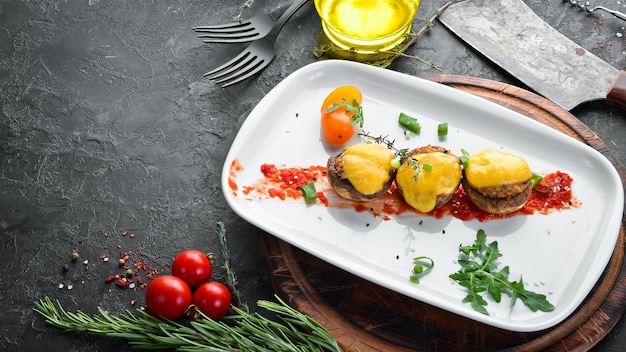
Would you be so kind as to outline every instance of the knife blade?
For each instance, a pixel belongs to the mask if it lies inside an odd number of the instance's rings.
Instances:
[[[546,23],[520,0],[467,0],[450,6],[439,16],[439,20],[453,33],[486,57],[540,94],[569,111],[585,102],[604,99],[607,104],[626,110],[626,71],[617,69],[570,40]]]

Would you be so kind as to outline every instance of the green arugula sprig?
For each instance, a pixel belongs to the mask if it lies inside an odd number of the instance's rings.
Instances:
[[[351,102],[344,98],[342,98],[342,103],[335,103],[326,110],[325,113],[329,113],[334,111],[342,107],[345,107],[347,113],[353,113],[351,120],[351,125],[355,126],[357,125],[362,128],[364,123],[363,109],[356,99]]]
[[[499,303],[503,293],[511,297],[511,308],[519,298],[524,304],[534,312],[539,310],[545,312],[554,311],[554,306],[547,300],[545,295],[535,293],[525,289],[522,278],[518,281],[509,281],[509,267],[507,266],[499,270],[497,261],[502,255],[499,250],[497,241],[486,243],[486,233],[482,230],[478,230],[474,244],[467,246],[459,246],[460,257],[458,261],[461,267],[459,271],[448,276],[467,289],[469,294],[463,299],[463,303],[470,303],[473,309],[486,315],[490,315],[485,307],[489,304],[482,296],[485,292]]]

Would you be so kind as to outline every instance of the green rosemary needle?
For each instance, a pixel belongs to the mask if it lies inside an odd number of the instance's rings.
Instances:
[[[264,351],[292,351],[303,352],[342,351],[334,337],[321,325],[311,318],[293,309],[277,297],[278,303],[260,300],[257,305],[275,314],[283,323],[271,320],[258,313],[250,313],[238,307],[232,307],[233,314],[216,321],[202,315],[196,320],[169,321],[159,319],[142,310],[137,309],[137,316],[128,310],[119,316],[110,314],[98,307],[99,314],[91,316],[81,311],[71,312],[65,310],[57,300],[55,304],[48,296],[35,303],[34,311],[45,317],[46,322],[67,332],[73,331],[125,339],[133,347],[139,349],[162,349],[169,348],[179,351]]]

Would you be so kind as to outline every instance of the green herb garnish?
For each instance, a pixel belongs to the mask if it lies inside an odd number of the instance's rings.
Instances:
[[[545,295],[535,293],[525,289],[522,278],[518,281],[509,281],[509,266],[499,269],[497,261],[502,255],[499,250],[497,241],[486,244],[486,233],[482,230],[478,230],[474,244],[467,246],[459,246],[460,255],[458,262],[461,267],[459,271],[448,276],[467,289],[469,294],[463,299],[463,303],[470,303],[473,309],[486,315],[490,315],[485,307],[488,303],[482,296],[485,292],[499,303],[503,293],[511,297],[511,307],[515,304],[518,298],[529,308],[534,312],[538,310],[545,312],[554,311],[554,306],[547,300]]]
[[[544,179],[542,176],[537,174],[533,172],[531,177],[532,183],[532,187],[536,190],[541,193],[548,193],[550,192],[550,188],[551,187],[547,186],[543,188],[538,187],[539,185]]]
[[[413,263],[414,265],[411,276],[409,278],[412,283],[419,284],[420,280],[420,277],[424,275],[431,270],[434,266],[434,261],[430,257],[424,256],[420,256],[413,259]]]
[[[302,185],[302,190],[303,196],[305,200],[307,203],[315,201],[317,198],[317,194],[314,181],[311,180],[308,184]]]
[[[468,165],[468,161],[470,156],[468,152],[464,149],[461,149],[462,156],[461,154],[460,158],[461,162],[464,169],[467,169]]]
[[[362,128],[364,122],[364,118],[362,106],[360,105],[356,99],[353,99],[352,103],[348,102],[345,98],[342,98],[342,103],[335,103],[326,110],[325,113],[329,113],[334,111],[342,107],[345,107],[347,113],[353,113],[351,119],[351,125],[357,125]]]
[[[532,188],[535,188],[543,179],[543,177],[542,176],[537,174],[534,172],[533,171],[531,176],[532,184]]]
[[[414,118],[403,113],[400,113],[398,120],[399,124],[406,129],[416,134],[419,134],[421,130],[421,126],[418,121]]]
[[[178,351],[241,351],[254,352],[277,351],[297,351],[338,352],[342,351],[333,335],[320,324],[308,316],[290,307],[276,296],[277,303],[270,301],[259,300],[257,305],[277,317],[276,321],[267,318],[258,313],[251,313],[232,305],[233,314],[224,317],[218,321],[213,320],[200,313],[200,318],[193,320],[182,319],[175,321],[159,319],[142,310],[137,309],[134,313],[128,310],[118,316],[108,313],[102,308],[98,306],[98,313],[92,316],[80,311],[72,312],[64,309],[60,303],[47,297],[35,302],[34,311],[41,315],[47,323],[64,331],[85,332],[92,334],[125,339],[135,349],[170,349]]]
[[[431,172],[432,170],[432,165],[427,163],[424,163],[422,166],[423,170],[427,172]]]
[[[389,140],[387,136],[382,136],[375,137],[366,132],[363,132],[358,134],[363,137],[368,138],[368,142],[373,141],[378,144],[383,144],[389,149],[394,151],[395,159],[390,162],[393,168],[398,168],[405,163],[415,171],[412,177],[417,183],[418,181],[420,170],[420,164],[419,160],[411,156],[408,148],[398,149],[394,146],[395,140]]]
[[[448,133],[448,123],[440,123],[438,126],[438,136],[441,137],[446,136]]]

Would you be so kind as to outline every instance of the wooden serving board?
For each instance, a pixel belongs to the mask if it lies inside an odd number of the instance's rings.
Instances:
[[[521,351],[585,351],[591,348],[611,330],[623,315],[626,304],[626,266],[624,259],[626,221],[623,220],[618,240],[611,259],[603,275],[580,307],[564,321],[551,329],[530,333],[512,332],[492,327],[423,303],[377,285],[337,268],[266,233],[261,234],[260,243],[274,287],[278,294],[293,307],[324,325],[337,338],[344,351],[475,351],[480,352],[498,350]],[[588,144],[603,154],[612,162],[624,182],[626,173],[607,147],[590,129],[569,112],[540,96],[514,86],[484,79],[445,75],[428,78],[492,101],[547,125]]]

